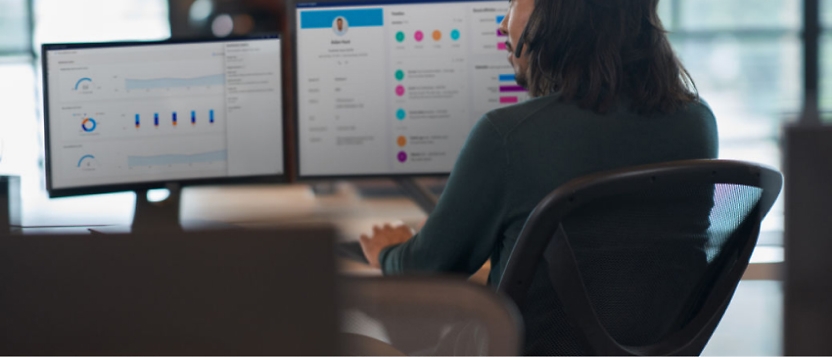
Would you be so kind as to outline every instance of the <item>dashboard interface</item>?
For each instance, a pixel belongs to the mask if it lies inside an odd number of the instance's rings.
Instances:
[[[149,182],[280,175],[284,173],[281,62],[281,47],[279,38],[259,38],[242,40],[205,42],[95,45],[45,45],[44,64],[48,157],[51,189],[62,189]]]
[[[504,36],[497,29],[509,7],[507,1],[373,1],[371,6],[355,3],[305,2],[301,0],[296,5],[299,171],[304,177],[444,174],[450,172],[473,125],[486,113],[497,108],[522,102],[528,98],[526,91],[515,82],[514,71],[508,62]]]

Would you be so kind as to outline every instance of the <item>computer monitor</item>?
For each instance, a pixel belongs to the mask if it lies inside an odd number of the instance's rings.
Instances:
[[[188,184],[251,181],[279,181],[284,178],[283,101],[281,62],[281,41],[276,35],[253,38],[223,40],[85,44],[48,44],[43,46],[44,104],[47,190],[52,197],[164,187],[168,183]]]
[[[331,0],[297,0],[293,5],[296,58],[298,174],[300,178],[363,177],[374,176],[405,177],[449,174],[473,125],[490,110],[521,102],[527,98],[527,92],[515,82],[513,69],[508,62],[504,35],[497,30],[510,4],[504,0],[445,0],[376,0],[367,2]]]
[[[279,36],[262,36],[254,38],[214,40],[84,44],[48,44],[43,46],[43,58],[46,178],[47,190],[52,197],[134,190],[138,193],[133,227],[175,227],[179,225],[179,189],[182,185],[248,182],[280,182],[285,180],[284,119],[281,43]],[[172,196],[166,204],[149,204],[145,190],[169,186]]]

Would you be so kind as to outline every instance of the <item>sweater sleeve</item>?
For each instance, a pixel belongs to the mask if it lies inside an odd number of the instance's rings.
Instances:
[[[464,146],[436,208],[427,221],[421,232],[406,243],[383,250],[380,255],[380,261],[385,275],[435,272],[473,274],[488,260],[502,234],[506,196],[506,178],[509,162],[505,141],[487,115],[475,125]]]

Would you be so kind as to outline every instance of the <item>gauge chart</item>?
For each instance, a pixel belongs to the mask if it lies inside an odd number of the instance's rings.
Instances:
[[[99,164],[94,155],[87,154],[83,156],[78,160],[77,164],[77,168],[84,170],[94,170],[98,168]]]
[[[83,77],[78,80],[75,85],[73,90],[76,91],[87,91],[91,89],[93,84],[93,82],[91,78],[87,77]]]

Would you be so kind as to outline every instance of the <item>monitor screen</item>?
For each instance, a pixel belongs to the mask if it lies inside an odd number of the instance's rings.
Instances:
[[[275,36],[235,40],[101,44],[45,45],[43,52],[47,185],[51,195],[115,191],[152,183],[221,181],[225,180],[281,177],[284,173],[283,118],[280,39]]]
[[[450,172],[473,125],[490,110],[521,102],[527,98],[526,91],[515,83],[513,69],[508,63],[504,37],[497,29],[510,4],[504,0],[491,1],[379,0],[369,2],[317,1],[299,0],[296,4],[296,28],[298,111],[298,161],[300,177],[336,177],[446,174]]]

